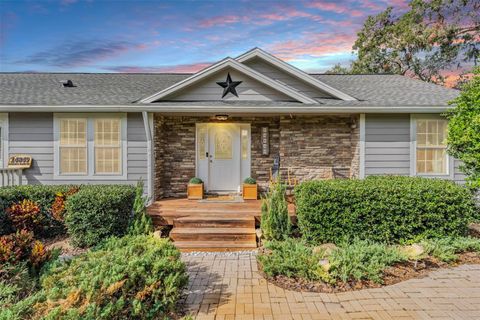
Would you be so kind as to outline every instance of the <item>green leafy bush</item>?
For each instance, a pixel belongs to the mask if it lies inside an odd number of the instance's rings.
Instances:
[[[291,233],[291,223],[288,211],[288,204],[285,198],[285,192],[286,188],[282,183],[277,183],[272,186],[262,204],[261,227],[265,239],[270,240],[279,240],[288,237]]]
[[[196,177],[194,177],[189,180],[189,184],[202,184],[203,182],[200,178]]]
[[[153,223],[151,217],[147,214],[146,205],[148,200],[146,196],[143,195],[144,190],[144,186],[143,181],[138,181],[135,191],[135,198],[133,206],[134,215],[129,227],[128,232],[131,235],[136,235],[149,234],[154,231]]]
[[[256,184],[256,180],[254,178],[250,177],[249,177],[245,179],[244,182],[246,184]]]
[[[389,243],[417,241],[426,238],[436,238],[448,236],[461,236],[466,234],[468,222],[472,220],[475,214],[475,207],[471,192],[467,189],[447,180],[408,177],[390,176],[386,177],[372,177],[362,180],[340,180],[312,181],[303,183],[295,188],[296,210],[298,221],[298,225],[304,239],[311,243],[340,242],[346,239],[357,238]]]
[[[104,185],[100,186],[90,186],[87,188],[81,188],[80,191],[68,198],[66,205],[65,223],[72,242],[75,246],[84,247],[92,246],[98,244],[103,240],[111,236],[121,236],[125,234],[132,216],[132,209],[135,196],[135,187],[127,185]]]
[[[40,214],[39,218],[41,221],[40,229],[36,230],[39,235],[47,236],[53,232],[57,233],[61,231],[61,227],[54,218],[51,213],[54,202],[57,194],[66,192],[73,187],[72,186],[64,185],[27,185],[23,186],[5,187],[0,188],[0,235],[8,234],[17,231],[7,215],[7,210],[15,204],[22,202],[24,200],[29,200],[34,202],[40,208]]]
[[[173,244],[167,240],[144,235],[145,236],[128,236],[121,238],[111,238],[99,247],[73,259],[67,262],[58,262],[52,265],[40,279],[40,290],[28,300],[28,305],[22,304],[22,317],[34,319],[44,318],[51,319],[162,319],[172,314],[186,284],[188,279],[184,263],[180,259],[180,254]]]
[[[331,253],[329,257],[330,266],[329,273],[332,278],[338,280],[345,282],[349,280],[371,280],[378,283],[382,283],[381,274],[387,267],[399,262],[407,260],[407,257],[396,247],[373,242],[365,240],[358,240],[351,243],[345,243]]]
[[[458,253],[469,252],[473,251],[476,252],[480,252],[480,239],[468,237],[448,237],[446,238],[434,239],[430,239],[422,241],[421,243],[425,251],[425,253],[445,262],[451,262],[457,260],[458,256],[457,255]]]
[[[472,79],[462,86],[461,94],[450,103],[456,105],[447,114],[449,119],[447,140],[449,153],[456,158],[462,160],[462,171],[466,173],[468,182],[471,187],[475,189],[480,189],[480,67],[474,68],[474,75]]]
[[[258,260],[262,267],[263,272],[267,275],[271,277],[282,275],[293,278],[302,278],[310,280],[327,280],[327,275],[318,263],[321,258],[321,254],[314,254],[312,248],[306,245],[303,241],[289,238],[284,241],[270,241],[265,244],[266,253],[258,255]]]

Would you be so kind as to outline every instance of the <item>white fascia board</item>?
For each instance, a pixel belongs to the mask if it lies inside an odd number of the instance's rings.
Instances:
[[[317,101],[268,77],[246,66],[231,58],[227,58],[195,74],[190,77],[179,82],[155,94],[141,100],[140,103],[151,103],[164,97],[181,90],[211,75],[216,72],[220,71],[225,68],[230,67],[253,78],[254,79],[278,91],[287,95],[296,100],[306,104],[316,104]]]
[[[332,87],[317,79],[313,77],[307,73],[297,68],[266,52],[259,48],[255,48],[241,55],[234,60],[236,60],[242,63],[251,59],[255,57],[258,57],[279,68],[290,74],[295,77],[308,83],[315,87],[328,93],[339,99],[346,101],[357,101],[357,99],[337,89]]]
[[[205,114],[218,113],[232,113],[239,114],[243,113],[270,114],[300,114],[333,113],[442,113],[454,107],[450,106],[360,106],[341,107],[339,106],[313,105],[301,104],[297,106],[271,105],[267,106],[263,105],[256,106],[248,105],[218,106],[198,105],[189,105],[167,104],[155,104],[117,105],[10,105],[0,105],[0,112],[60,112],[64,113],[73,112],[87,112],[91,113],[100,112],[147,112],[170,113],[201,113]]]

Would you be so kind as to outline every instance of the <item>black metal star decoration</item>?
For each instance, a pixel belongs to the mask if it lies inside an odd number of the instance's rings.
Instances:
[[[231,93],[238,97],[238,95],[235,88],[240,84],[243,82],[241,81],[232,81],[230,74],[228,72],[227,77],[225,82],[216,82],[218,85],[224,88],[222,96],[223,99],[228,93]]]

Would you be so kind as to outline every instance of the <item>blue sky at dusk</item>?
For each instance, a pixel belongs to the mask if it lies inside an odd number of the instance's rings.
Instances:
[[[10,1],[0,0],[0,71],[103,72],[193,72],[227,56],[234,57],[253,47],[260,47],[305,70],[312,71],[323,71],[337,63],[347,64],[353,57],[351,50],[356,34],[366,17],[384,10],[389,4],[399,9],[405,8],[406,0],[316,1],[249,1],[245,0],[229,1],[118,1],[85,0],[41,1]]]

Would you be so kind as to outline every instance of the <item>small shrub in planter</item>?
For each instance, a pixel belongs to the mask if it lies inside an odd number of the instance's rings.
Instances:
[[[296,210],[299,228],[303,238],[311,243],[340,242],[346,239],[356,238],[389,243],[415,242],[425,238],[438,238],[448,236],[462,236],[466,234],[468,222],[474,218],[475,208],[471,192],[467,189],[447,180],[410,177],[386,176],[388,177],[372,177],[362,180],[334,180],[305,182],[295,188]]]
[[[164,319],[171,316],[186,284],[188,279],[184,263],[180,259],[180,254],[170,241],[156,238],[152,236],[145,235],[141,236],[128,236],[121,238],[112,238],[97,248],[66,263],[57,262],[51,266],[41,278],[40,283],[40,290],[29,300],[30,308],[24,308],[26,318],[67,319]]]
[[[66,202],[66,208],[65,223],[72,242],[76,246],[83,247],[87,247],[99,244],[103,240],[111,236],[121,236],[126,233],[131,217],[133,204],[135,196],[135,187],[126,185],[101,185],[97,186],[90,186],[81,188],[80,191],[69,197]]]
[[[195,177],[191,179],[190,180],[187,187],[187,195],[188,199],[194,200],[199,199],[203,199],[204,189],[203,181],[199,178]]]
[[[262,204],[261,227],[264,236],[266,240],[281,240],[291,235],[291,223],[288,211],[288,205],[285,198],[285,186],[280,183],[277,183],[272,186]]]
[[[256,200],[258,195],[258,189],[256,180],[250,177],[249,177],[244,180],[244,182],[242,188],[243,199],[248,200]]]

